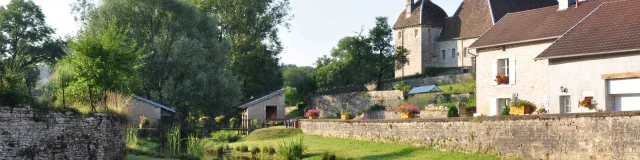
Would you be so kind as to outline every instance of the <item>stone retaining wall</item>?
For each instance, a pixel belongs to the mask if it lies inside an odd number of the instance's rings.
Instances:
[[[307,134],[386,142],[403,143],[461,152],[490,154],[508,157],[522,157],[528,159],[574,159],[578,160],[591,159],[637,159],[640,155],[640,112],[618,112],[616,113],[588,113],[557,115],[541,115],[497,117],[455,118],[401,120],[376,120],[354,121],[324,120],[302,120],[300,124],[302,131]]]
[[[99,114],[91,117],[79,116],[75,116],[68,113],[37,113],[27,108],[15,108],[12,110],[7,107],[0,107],[0,159],[123,159],[126,155],[125,125],[109,115]]]
[[[391,90],[393,91],[380,91],[358,92],[347,93],[330,95],[320,95],[312,97],[311,107],[317,109],[321,111],[321,117],[329,117],[338,116],[340,110],[345,109],[350,111],[354,115],[359,115],[363,113],[368,110],[371,106],[375,104],[379,104],[387,106],[396,106],[402,103],[404,99],[402,91]]]
[[[446,107],[431,105],[426,107],[425,108],[425,109],[421,111],[420,115],[416,118],[424,119],[443,118],[447,118],[447,114],[448,110]],[[397,119],[401,119],[400,114],[399,114],[394,111],[390,110],[385,110],[387,111],[369,111],[365,113],[365,117],[368,119],[375,120],[386,120]]]

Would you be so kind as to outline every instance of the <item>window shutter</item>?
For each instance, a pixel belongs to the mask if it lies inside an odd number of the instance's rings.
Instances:
[[[490,99],[490,116],[495,116],[499,114],[496,112],[498,112],[497,99]]]
[[[516,57],[510,57],[509,60],[509,84],[511,85],[515,85],[516,83]]]
[[[497,59],[494,59],[492,62],[492,74],[490,76],[490,80],[491,80],[493,85],[497,85],[497,81],[495,81],[495,78],[497,74],[497,70],[498,68],[497,63]]]

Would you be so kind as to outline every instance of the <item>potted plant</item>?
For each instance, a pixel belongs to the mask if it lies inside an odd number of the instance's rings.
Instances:
[[[512,101],[509,106],[511,106],[509,114],[512,115],[519,115],[532,114],[535,109],[535,105],[531,102],[524,100],[516,99]]]
[[[583,100],[578,102],[581,107],[584,107],[590,109],[592,108],[592,97],[584,97],[584,99]]]
[[[150,121],[147,117],[143,116],[140,116],[139,128],[141,129],[144,128],[148,128],[150,125]]]
[[[414,118],[415,116],[415,114],[420,114],[420,109],[419,111],[418,107],[412,105],[405,102],[404,104],[396,108],[396,112],[402,113],[401,114],[401,118],[403,119],[407,119]]]
[[[538,115],[539,114],[547,114],[548,111],[544,108],[541,108],[536,111]]]
[[[341,110],[340,112],[341,116],[341,120],[344,120],[351,119],[351,113],[347,110]]]
[[[496,81],[498,85],[503,84],[508,84],[509,82],[509,77],[506,77],[508,76],[501,74],[497,74],[499,75],[496,75],[495,81]]]
[[[309,110],[305,113],[305,117],[308,117],[310,119],[317,119],[319,117],[320,113],[320,111],[319,110],[315,110],[311,109]]]

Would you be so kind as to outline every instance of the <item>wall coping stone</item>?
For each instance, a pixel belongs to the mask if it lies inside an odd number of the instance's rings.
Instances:
[[[328,119],[316,119],[312,120],[306,119],[301,119],[301,121],[331,122],[354,123],[393,123],[416,122],[471,122],[494,121],[508,121],[529,120],[533,120],[537,119],[539,120],[558,119],[571,118],[594,117],[623,117],[640,116],[640,111],[625,111],[623,112],[605,112],[583,113],[556,114],[530,115],[523,115],[501,116],[495,116],[467,117],[445,118],[421,119],[403,119],[381,120],[350,120]]]

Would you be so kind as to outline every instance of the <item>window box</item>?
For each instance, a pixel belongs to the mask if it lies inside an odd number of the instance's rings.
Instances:
[[[496,81],[498,85],[509,84],[509,77],[505,75],[501,74],[497,74],[499,75],[496,75],[495,81]]]
[[[509,114],[512,115],[520,115],[531,114],[533,108],[529,106],[517,106],[515,107],[510,107],[510,110]]]

